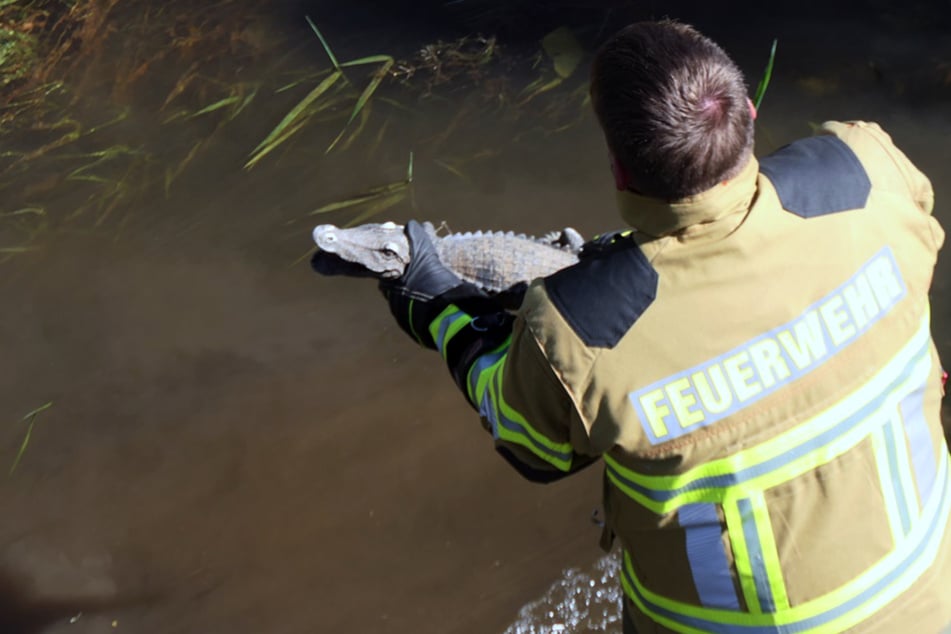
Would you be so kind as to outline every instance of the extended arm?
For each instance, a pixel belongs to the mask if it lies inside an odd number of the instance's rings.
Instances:
[[[571,440],[584,430],[570,398],[550,367],[524,323],[499,307],[479,289],[461,281],[434,257],[429,237],[412,220],[406,227],[413,254],[405,275],[395,282],[380,284],[399,325],[419,344],[438,350],[447,364],[452,377],[471,405],[480,413],[485,427],[493,434],[498,452],[527,479],[539,482],[550,482],[590,464],[597,458],[578,454]]]

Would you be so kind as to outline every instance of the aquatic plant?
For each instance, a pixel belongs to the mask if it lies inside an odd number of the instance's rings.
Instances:
[[[342,139],[352,123],[367,107],[372,96],[395,63],[393,56],[381,54],[372,55],[340,63],[324,36],[308,15],[306,21],[319,40],[333,67],[333,71],[319,83],[291,110],[253,151],[245,166],[246,170],[255,166],[259,161],[302,129],[312,117],[332,108],[338,104],[338,99],[320,100],[328,93],[333,97],[339,97],[341,91],[331,92],[331,88],[353,86],[344,69],[360,66],[378,64],[378,68],[372,73],[369,82],[363,90],[355,96],[355,102],[343,127],[329,145],[324,153],[332,151]],[[367,122],[364,118],[360,127],[351,137],[351,142]],[[278,91],[287,90],[286,85]]]
[[[256,31],[257,9],[229,0],[200,6],[180,0],[134,6],[126,0],[0,0],[0,23],[4,29],[0,68],[10,69],[0,103],[0,190],[5,196],[1,257],[32,251],[37,234],[54,222],[81,221],[94,228],[122,228],[137,201],[157,191],[170,197],[182,178],[203,168],[202,158],[221,144],[227,125],[261,118],[261,107],[273,113],[275,96],[301,92],[272,126],[266,127],[243,163],[245,169],[258,168],[299,141],[296,151],[316,146],[323,155],[355,150],[368,157],[376,156],[385,139],[402,132],[395,123],[399,111],[418,113],[419,104],[436,101],[448,104],[446,124],[411,142],[419,157],[466,181],[474,165],[500,155],[510,143],[565,132],[589,116],[586,76],[578,72],[587,53],[573,29],[558,27],[541,36],[534,52],[508,52],[494,37],[476,34],[428,43],[401,60],[383,52],[342,60],[315,21],[304,17],[327,60],[324,66],[294,67],[291,56],[275,56],[275,73],[249,81],[238,69],[268,58],[264,51],[282,52],[283,43]],[[362,220],[391,208],[413,196],[411,176],[325,205],[311,213],[344,212]],[[43,196],[67,185],[83,198],[70,209],[47,205]],[[111,94],[111,106],[85,111],[78,96],[89,89]],[[521,128],[513,138],[484,125],[476,136],[470,133],[487,116]],[[761,100],[772,69],[772,56],[756,99]],[[10,215],[24,209],[43,209],[43,214]],[[137,122],[155,121],[156,126],[129,125],[132,112]],[[332,157],[318,169],[335,169]],[[39,181],[24,189],[23,180]]]
[[[26,207],[10,211],[0,213],[0,221],[10,232],[20,237],[15,244],[0,244],[0,263],[4,262],[17,254],[22,254],[33,250],[32,244],[35,239],[47,226],[47,215],[45,209],[41,207]]]
[[[223,0],[211,6],[197,6],[181,0],[136,7],[122,0],[0,0],[0,27],[17,32],[20,48],[0,47],[0,143],[0,185],[6,209],[43,207],[36,195],[68,184],[90,193],[72,209],[48,210],[45,220],[72,220],[90,218],[95,228],[117,217],[124,221],[132,200],[159,185],[167,196],[173,184],[211,143],[219,129],[235,120],[253,101],[260,85],[242,80],[236,75],[257,46],[264,46],[247,24],[255,22],[254,10],[228,11],[239,4],[237,0]],[[215,128],[197,141],[190,139],[179,155],[168,150],[182,145],[162,143],[170,137],[157,132],[161,125],[176,125],[184,132],[193,120],[214,121]],[[154,117],[156,126],[124,127],[122,134],[109,131],[126,121],[133,109],[140,118]],[[80,96],[90,91],[109,93],[112,99],[93,110],[86,108]],[[157,114],[153,103],[141,104],[142,85],[148,85],[150,95],[165,88]],[[5,244],[3,255],[30,251],[28,244]],[[0,216],[6,234],[23,234],[9,229],[14,217]],[[107,27],[110,20],[122,25],[121,29]],[[32,179],[44,184],[22,186]],[[158,145],[148,138],[160,136]],[[9,42],[0,33],[0,43]]]

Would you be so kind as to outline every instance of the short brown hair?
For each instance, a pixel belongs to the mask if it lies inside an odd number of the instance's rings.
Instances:
[[[719,46],[688,25],[672,21],[635,23],[623,29],[603,45],[596,54],[592,69],[591,92],[595,111],[615,158],[630,174],[640,194],[671,200],[680,199],[700,192],[736,175],[745,164],[753,146],[753,118],[749,110],[747,86],[740,70]]]

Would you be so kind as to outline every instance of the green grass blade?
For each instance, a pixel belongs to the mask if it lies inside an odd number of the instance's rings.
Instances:
[[[358,99],[347,123],[349,125],[356,117],[372,96],[394,63],[393,58],[388,58],[383,64],[374,74],[371,80]]]
[[[406,198],[409,185],[403,184],[403,188],[393,193],[388,196],[382,197],[377,201],[367,206],[365,210],[353,218],[343,226],[348,227],[356,226],[396,205]]]
[[[315,215],[322,214],[362,204],[378,198],[386,194],[385,191],[373,191],[344,200],[330,203],[308,213],[308,215]]]
[[[290,136],[286,131],[293,127],[295,133],[303,122],[298,121],[309,106],[332,87],[342,76],[341,72],[337,71],[326,78],[297,104],[282,120],[275,128],[252,152],[251,157],[245,165],[246,170],[252,167],[262,158]]]
[[[343,136],[346,129],[364,107],[378,87],[394,63],[393,58],[388,58],[374,74],[371,80],[359,97],[347,122],[343,128],[324,153],[329,153],[337,144]]]
[[[435,159],[433,162],[437,165],[445,169],[452,174],[468,182],[470,179],[460,170],[447,161],[439,159]]]
[[[402,188],[410,184],[408,181],[403,180],[391,183],[385,185],[377,186],[367,190],[367,194],[373,194],[377,195],[386,194]]]
[[[387,117],[379,129],[368,151],[368,155],[373,155],[377,152],[391,121],[391,118]]]
[[[191,114],[188,118],[193,118],[216,111],[217,110],[224,108],[240,101],[241,97],[236,95],[224,98],[197,111]]]
[[[308,213],[308,215],[316,215],[347,208],[371,202],[397,194],[405,195],[405,190],[412,184],[414,155],[411,151],[409,161],[406,180],[375,186],[358,195],[345,200],[330,203]]]
[[[317,247],[311,247],[308,251],[293,261],[289,266],[289,269],[297,265],[306,260],[309,260],[315,254],[318,249]]]
[[[365,128],[371,114],[373,105],[371,101],[363,110],[360,115],[358,124],[354,127],[344,143],[340,146],[342,151],[349,149]]]
[[[24,215],[28,214],[44,216],[46,213],[45,209],[40,207],[27,207],[12,211],[0,213],[0,217],[8,217]]]
[[[772,74],[778,39],[774,39],[772,44],[769,59],[764,74],[757,87],[753,101],[755,107],[758,111],[764,95],[767,88]]]
[[[74,172],[66,177],[66,180],[73,181],[80,181],[104,184],[110,184],[116,182],[111,179],[91,174],[78,174]]]
[[[340,65],[342,67],[350,67],[362,65],[379,63],[383,64],[389,62],[394,64],[394,57],[387,55],[374,55],[348,61]]]
[[[179,110],[174,112],[161,121],[162,126],[178,120],[187,118],[189,116],[187,110]]]
[[[546,83],[542,77],[532,83],[523,90],[522,94],[525,95],[517,104],[522,107],[534,98],[543,93],[551,90],[561,85],[564,80],[560,76],[556,76]]]
[[[20,462],[29,444],[36,416],[52,406],[52,401],[42,406],[33,410],[21,419],[21,421],[27,421],[27,431],[12,465],[8,475],[12,475]]]
[[[318,72],[308,74],[302,77],[300,77],[291,82],[281,86],[274,91],[276,93],[284,92],[293,88],[303,83],[314,81],[321,76],[330,71],[327,70],[323,70]]]
[[[250,103],[256,96],[258,91],[256,86],[249,94],[245,96],[241,102],[231,113],[228,118],[230,120],[234,120]]]
[[[324,37],[309,16],[305,16],[305,19],[319,39],[324,49],[336,71],[341,72],[341,67]]]
[[[305,118],[288,128],[286,128],[283,134],[250,158],[245,165],[245,169],[251,169],[261,160],[291,137],[308,123],[309,119]]]
[[[330,75],[323,80],[294,107],[259,145],[254,151],[258,151],[279,136],[284,128],[294,123],[308,107],[331,88],[342,76],[338,71]]]
[[[166,167],[164,187],[164,192],[167,199],[169,195],[171,184],[185,169],[197,155],[200,150],[205,145],[205,140],[201,140],[194,144],[192,148],[179,165],[173,168],[170,166]]]
[[[117,116],[110,120],[90,128],[83,133],[84,137],[97,132],[102,129],[113,125],[127,119],[131,109],[124,106]]]

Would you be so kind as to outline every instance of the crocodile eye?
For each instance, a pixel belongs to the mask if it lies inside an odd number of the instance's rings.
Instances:
[[[398,245],[389,241],[382,246],[381,251],[383,255],[390,258],[394,258],[398,256]]]

